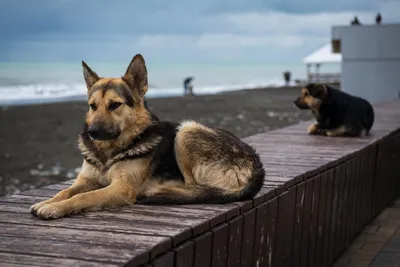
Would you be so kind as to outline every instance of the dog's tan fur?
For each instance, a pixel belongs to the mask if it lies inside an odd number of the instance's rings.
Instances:
[[[88,91],[88,103],[90,107],[86,115],[86,134],[93,125],[100,125],[106,134],[116,138],[92,138],[82,134],[79,139],[79,147],[84,157],[82,168],[73,185],[57,194],[52,198],[31,206],[31,213],[43,219],[53,219],[80,212],[106,209],[135,203],[139,195],[145,198],[162,194],[175,195],[187,200],[192,200],[206,194],[211,189],[222,193],[218,197],[239,197],[253,179],[257,179],[255,187],[244,197],[248,197],[257,193],[262,184],[264,173],[258,157],[253,150],[231,134],[221,130],[209,128],[195,122],[186,122],[177,127],[176,137],[172,140],[176,161],[184,181],[155,179],[154,166],[162,166],[163,162],[157,162],[157,150],[162,144],[167,145],[166,137],[156,132],[145,134],[151,127],[158,127],[159,123],[155,122],[151,112],[147,109],[144,98],[147,91],[147,72],[142,55],[136,55],[131,62],[124,76],[120,78],[101,78],[83,62],[84,75]],[[224,145],[224,142],[231,142],[229,146]],[[172,153],[166,157],[173,157]]]

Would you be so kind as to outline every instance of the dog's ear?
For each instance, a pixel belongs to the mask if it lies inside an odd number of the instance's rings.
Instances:
[[[148,89],[148,84],[147,71],[144,58],[139,54],[137,54],[132,60],[127,69],[126,72],[122,78],[129,86],[134,94],[139,94],[140,97],[144,97]]]
[[[313,88],[313,93],[311,94],[315,97],[322,98],[327,94],[327,86],[324,84],[315,84]]]
[[[92,70],[90,68],[83,60],[82,63],[84,77],[86,84],[88,90],[90,90],[95,83],[99,80],[100,80],[99,76]]]

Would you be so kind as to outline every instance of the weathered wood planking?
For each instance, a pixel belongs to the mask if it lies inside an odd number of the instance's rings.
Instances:
[[[305,122],[285,128],[245,138],[260,154],[266,170],[266,178],[259,194],[251,201],[218,205],[151,206],[135,205],[107,211],[82,214],[52,221],[42,221],[28,214],[30,205],[47,198],[72,184],[73,180],[34,190],[25,191],[17,195],[0,198],[0,266],[151,266],[178,267],[239,266],[243,267],[258,266],[262,267],[331,266],[334,261],[348,246],[365,225],[396,197],[400,195],[400,101],[376,105],[376,121],[370,136],[362,138],[331,138],[306,135],[306,128],[312,122]]]

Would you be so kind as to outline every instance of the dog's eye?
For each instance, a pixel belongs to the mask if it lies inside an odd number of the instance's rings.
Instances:
[[[116,102],[112,102],[111,104],[110,102],[109,109],[109,110],[113,111],[114,110],[121,106],[122,104],[123,103]]]
[[[309,94],[310,93],[306,91],[305,93],[304,91],[304,96],[308,96]]]
[[[95,111],[97,108],[96,104],[93,103],[89,105],[92,110]]]

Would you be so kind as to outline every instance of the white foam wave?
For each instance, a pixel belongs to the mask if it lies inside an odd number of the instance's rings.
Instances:
[[[0,86],[0,105],[10,105],[33,104],[43,103],[60,102],[75,100],[80,100],[84,101],[86,98],[86,88],[84,84],[38,84],[34,85],[4,86]],[[268,82],[231,85],[227,85],[194,87],[194,93],[200,95],[221,93],[231,91],[247,89],[251,89],[268,86],[279,86],[283,85],[283,82],[279,80],[271,80]],[[183,88],[150,88],[146,96],[150,98],[166,97],[179,96],[183,94]]]

